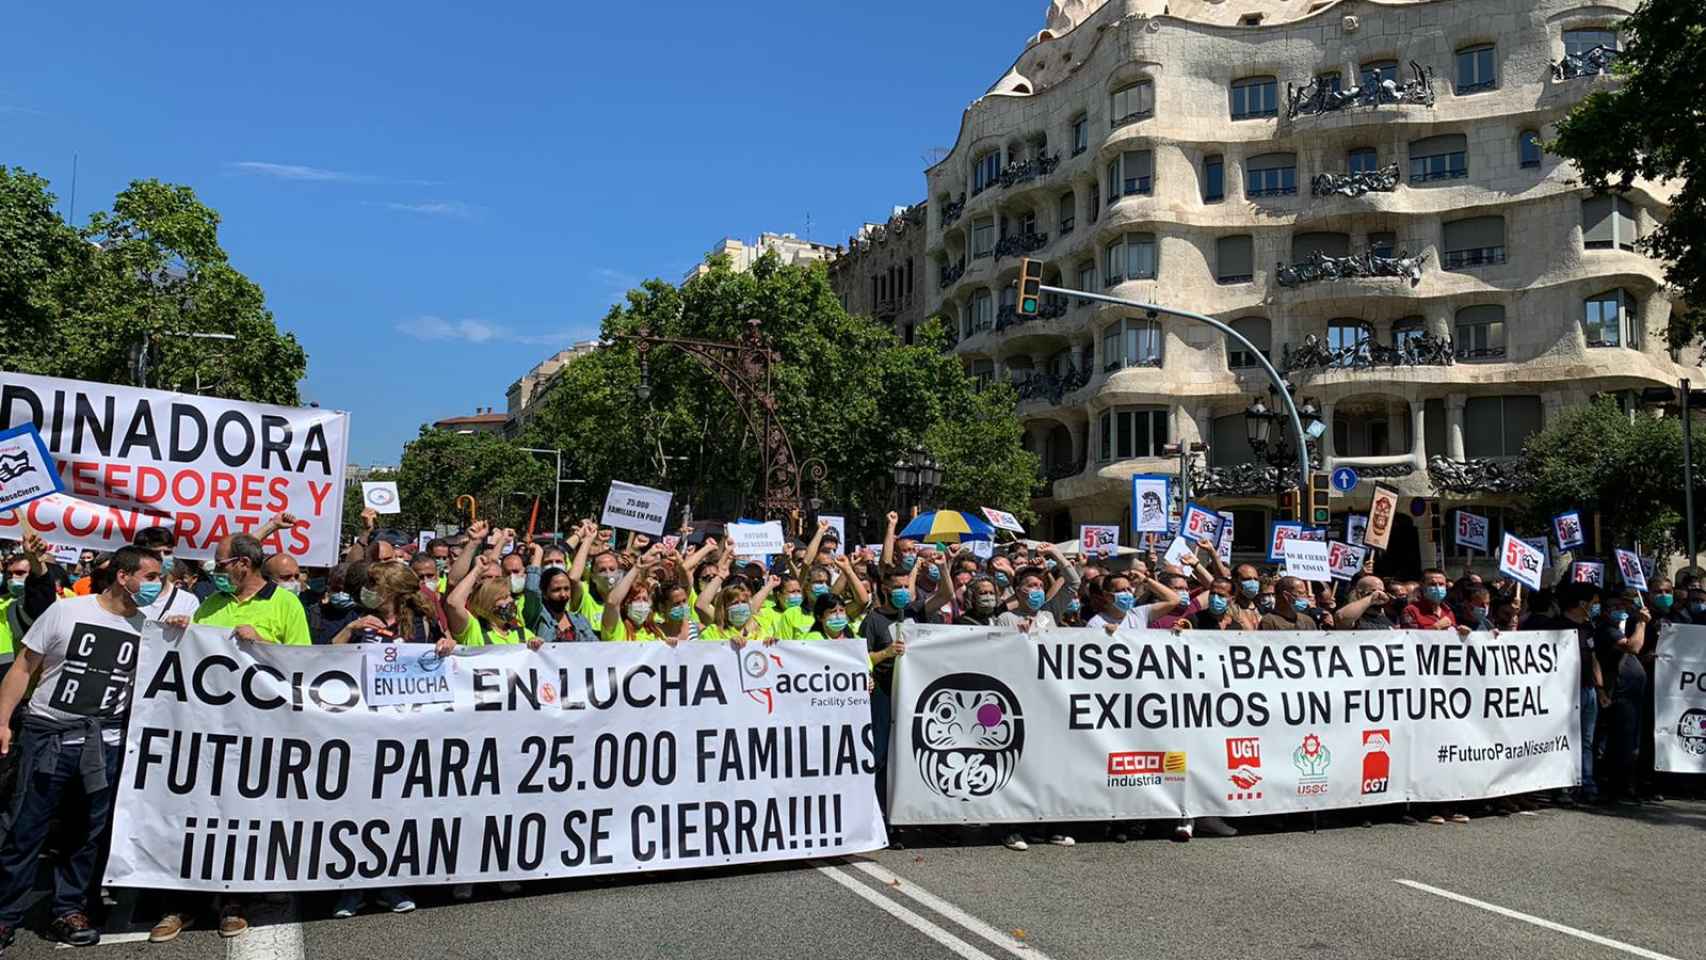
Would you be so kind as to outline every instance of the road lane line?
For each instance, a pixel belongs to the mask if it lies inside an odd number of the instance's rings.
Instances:
[[[882,882],[886,889],[894,890],[920,903],[958,925],[977,934],[1008,953],[1031,960],[1052,960],[1047,954],[997,929],[945,900],[929,892],[911,880],[904,879],[874,863],[863,861],[844,861],[850,866]]]
[[[282,922],[263,926],[252,926],[244,935],[226,940],[225,960],[304,960],[305,954],[302,924],[294,922]]]
[[[146,941],[149,935],[148,931],[136,931],[138,932],[104,933],[98,945],[120,944]],[[74,945],[62,942],[55,944],[54,949],[75,949]]]
[[[995,958],[979,950],[931,921],[871,889],[863,883],[829,866],[817,866],[817,871],[850,890],[862,898],[905,923],[944,947],[963,960],[995,960]]]
[[[1404,879],[1394,879],[1396,883],[1418,890],[1547,929],[1650,960],[1679,960],[1674,957],[1605,937],[1511,909],[1415,881]]]

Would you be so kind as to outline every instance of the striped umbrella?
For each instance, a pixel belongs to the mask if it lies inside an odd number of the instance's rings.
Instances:
[[[922,513],[909,522],[899,536],[905,538],[936,544],[991,540],[994,535],[994,528],[984,520],[960,511],[945,510]]]

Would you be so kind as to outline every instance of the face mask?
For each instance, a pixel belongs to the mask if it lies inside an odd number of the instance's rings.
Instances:
[[[1134,608],[1135,604],[1135,595],[1129,591],[1119,591],[1114,596],[1116,608],[1123,613],[1128,612]]]
[[[446,574],[449,566],[449,560],[445,558],[434,558],[434,563],[438,574],[442,575]]]
[[[1602,609],[1602,605],[1596,602],[1590,605],[1589,610],[1589,616],[1595,618],[1600,616]]]
[[[131,597],[133,604],[139,607],[147,607],[156,601],[162,591],[162,584],[157,581],[143,583]]]
[[[512,595],[520,594],[525,590],[526,582],[526,578],[525,574],[511,574],[508,579],[509,588]]]
[[[371,587],[362,587],[359,593],[360,601],[361,606],[366,609],[377,609],[380,605],[381,601],[381,597],[377,590]]]
[[[1652,605],[1657,609],[1663,612],[1667,612],[1672,608],[1674,601],[1674,597],[1669,594],[1658,594],[1651,598]]]
[[[1176,604],[1176,609],[1182,612],[1188,609],[1192,601],[1188,594],[1181,591],[1181,596],[1179,600]]]
[[[998,572],[992,577],[998,586],[1005,588],[1010,585],[1010,580],[1007,574]]]
[[[1486,619],[1489,614],[1489,607],[1472,607],[1471,612],[1477,621]]]
[[[300,596],[302,588],[300,581],[293,580],[283,582],[278,584],[279,588],[284,590],[294,595]]]
[[[1079,613],[1081,609],[1081,602],[1077,599],[1070,599],[1067,604],[1067,612],[1071,614]]]
[[[1271,612],[1275,609],[1276,603],[1274,596],[1270,594],[1263,594],[1258,596],[1256,603],[1258,608],[1264,612]]]
[[[637,602],[630,605],[628,611],[628,618],[633,622],[637,624],[643,624],[650,617],[652,610],[650,602]]]
[[[727,609],[727,618],[731,625],[739,627],[747,623],[751,615],[750,606],[744,602],[730,605]]]
[[[1436,603],[1444,601],[1447,595],[1447,588],[1443,586],[1433,585],[1429,585],[1424,588],[1423,593],[1425,597],[1431,601]]]
[[[1706,602],[1700,602],[1696,601],[1689,604],[1690,611],[1697,614],[1706,613]]]
[[[985,594],[975,597],[976,606],[981,610],[985,612],[994,610],[997,605],[998,601],[997,597]]]
[[[848,618],[843,615],[836,614],[825,618],[824,624],[830,631],[839,632],[845,629],[848,623]]]
[[[354,599],[346,592],[340,590],[329,595],[328,600],[329,605],[335,608],[347,609],[354,605]]]
[[[13,578],[8,581],[7,585],[8,593],[14,598],[22,597],[25,587],[25,580],[22,578]]]
[[[1055,570],[1058,562],[1051,558],[1045,560],[1045,568],[1051,571]]]
[[[215,572],[217,565],[215,559],[208,559],[201,562],[201,569],[206,573],[211,574]]]
[[[613,588],[620,580],[621,576],[620,571],[613,570],[599,575],[601,580],[607,588]]]
[[[165,576],[170,574],[174,566],[174,557],[169,554],[161,556],[161,561],[162,575]]]
[[[811,590],[814,599],[829,594],[829,588],[828,584],[822,583],[812,583]]]
[[[1612,622],[1620,625],[1627,621],[1629,617],[1628,611],[1621,610],[1617,610],[1610,613],[1610,618]]]
[[[1292,602],[1295,611],[1300,612],[1306,611],[1309,607],[1309,602],[1306,598],[1300,597],[1295,597]]]
[[[798,593],[791,593],[786,596],[785,601],[786,606],[791,609],[801,607],[803,600],[803,596]]]
[[[1244,580],[1240,582],[1240,591],[1248,598],[1254,598],[1260,593],[1260,582],[1257,580]]]
[[[1218,615],[1224,614],[1227,610],[1229,606],[1229,602],[1228,598],[1218,595],[1211,595],[1209,599],[1209,609],[1213,614]]]
[[[916,564],[917,558],[915,554],[903,554],[900,559],[900,568],[904,571],[911,571]]]
[[[668,612],[668,616],[671,621],[676,622],[684,620],[688,615],[689,610],[687,604],[678,604],[671,607]]]
[[[1033,610],[1037,610],[1041,608],[1045,599],[1045,593],[1041,588],[1027,591],[1026,598],[1027,605]]]
[[[909,605],[912,598],[910,589],[905,588],[896,588],[891,591],[891,603],[897,608],[903,609]]]
[[[216,590],[221,593],[226,594],[232,594],[235,590],[235,586],[229,575],[223,572],[216,571],[211,574],[211,580]]]

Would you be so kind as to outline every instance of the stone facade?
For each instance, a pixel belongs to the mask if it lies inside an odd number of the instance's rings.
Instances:
[[[866,223],[848,242],[845,250],[828,262],[830,282],[848,313],[872,317],[891,326],[904,343],[912,343],[914,332],[925,318],[925,243],[927,207],[922,203],[907,207],[897,207],[889,220],[881,224]]]
[[[1635,399],[1688,373],[1664,349],[1669,310],[1660,266],[1632,245],[1666,215],[1669,191],[1641,181],[1619,200],[1588,197],[1568,164],[1538,149],[1572,104],[1619,81],[1599,74],[1557,80],[1550,63],[1606,35],[1636,0],[1356,0],[1258,3],[1253,0],[1056,0],[1049,23],[990,92],[967,108],[952,153],[928,170],[927,309],[959,329],[957,351],[976,375],[1018,382],[1029,447],[1043,458],[1048,481],[1036,506],[1051,537],[1074,536],[1078,524],[1124,522],[1132,474],[1177,472],[1179,459],[1158,455],[1161,441],[1207,442],[1206,467],[1233,468],[1253,461],[1242,410],[1269,387],[1265,374],[1215,330],[1194,322],[1078,300],[1049,299],[1040,319],[1019,318],[1010,308],[1021,256],[1045,260],[1045,282],[1211,314],[1252,338],[1329,423],[1322,467],[1355,466],[1366,480],[1334,503],[1335,518],[1367,508],[1374,475],[1401,491],[1417,518],[1388,562],[1409,570],[1435,556],[1423,510],[1473,505],[1496,516],[1504,500],[1490,488],[1443,494],[1430,479],[1430,460],[1475,461],[1508,457],[1548,419],[1603,392]],[[1210,502],[1238,513],[1240,555],[1258,547],[1274,508],[1273,494],[1222,477]]]
[[[768,251],[776,252],[784,264],[792,265],[832,259],[836,254],[836,247],[802,239],[792,233],[761,233],[755,243],[746,243],[738,239],[726,237],[711,249],[710,254],[727,256],[735,272],[746,272]],[[699,263],[686,273],[683,281],[690,280],[707,271],[708,267]]]
[[[582,341],[558,352],[537,364],[509,387],[506,393],[507,420],[503,430],[512,437],[517,434],[555,384],[561,371],[570,361],[597,348],[598,341]]]

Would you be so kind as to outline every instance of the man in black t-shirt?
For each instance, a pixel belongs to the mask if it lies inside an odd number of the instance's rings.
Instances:
[[[1595,655],[1595,618],[1600,612],[1600,590],[1595,584],[1584,582],[1574,582],[1559,586],[1556,597],[1560,612],[1557,617],[1536,613],[1522,623],[1522,630],[1572,630],[1576,632],[1581,663],[1580,692],[1581,735],[1579,745],[1582,767],[1582,785],[1577,794],[1578,800],[1591,801],[1597,797],[1597,787],[1594,781],[1594,745],[1599,711],[1602,704],[1609,705],[1609,699],[1605,691],[1599,661]]]
[[[1610,801],[1634,800],[1634,770],[1639,748],[1639,723],[1647,676],[1639,660],[1651,614],[1643,607],[1636,607],[1640,595],[1632,589],[1609,599],[1595,633],[1595,653],[1603,680],[1604,696],[1600,698],[1601,709],[1596,732],[1597,745],[1602,749],[1598,777],[1602,791]]]

